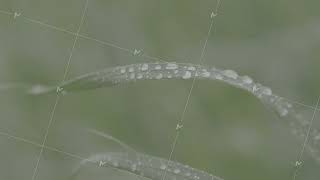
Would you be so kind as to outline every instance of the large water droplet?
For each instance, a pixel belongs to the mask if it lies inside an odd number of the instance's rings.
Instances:
[[[223,78],[220,74],[216,74],[215,77],[217,80],[222,80]]]
[[[245,84],[249,84],[253,83],[253,80],[248,76],[242,76],[241,80],[242,78],[242,80]]]
[[[111,164],[115,167],[118,167],[119,165],[120,164],[116,161],[115,161]]]
[[[178,67],[178,65],[173,63],[168,63],[166,67],[166,69],[171,70],[177,69]]]
[[[320,139],[320,134],[319,134],[313,138],[315,139],[313,140],[319,141]]]
[[[143,75],[142,74],[138,74],[137,77],[137,79],[142,79],[143,77]]]
[[[129,71],[128,69],[129,72],[134,72],[134,67],[129,67]]]
[[[269,96],[272,95],[272,90],[270,88],[266,87],[262,89],[262,93]]]
[[[222,74],[229,78],[236,79],[238,78],[238,75],[235,71],[231,70],[225,70],[221,73],[224,73]]]
[[[168,167],[164,164],[162,164],[160,167],[161,170],[164,170]]]
[[[124,67],[120,69],[120,71],[123,75],[126,71],[126,70]]]
[[[136,164],[132,164],[131,169],[132,171],[136,171],[137,169],[137,165]]]
[[[184,79],[190,79],[191,77],[191,72],[187,71],[186,71],[184,75],[181,77]]]
[[[174,173],[177,174],[181,172],[180,169],[174,169]]]
[[[283,117],[287,115],[288,115],[288,110],[286,109],[281,109],[280,113],[279,111],[281,117]]]
[[[193,71],[197,69],[193,66],[191,66],[187,68],[188,70]]]
[[[32,87],[29,91],[29,93],[33,94],[37,94],[45,92],[47,89],[45,86],[40,85],[36,85]]]
[[[162,79],[163,75],[161,73],[159,74],[154,78],[158,79]]]
[[[130,74],[130,79],[135,79],[135,74],[133,73]]]
[[[143,64],[141,67],[141,71],[145,71],[148,70],[148,64]]]
[[[209,77],[210,77],[210,72],[205,72],[201,74],[203,75],[202,76],[206,78]]]
[[[157,70],[161,70],[161,65],[156,65],[155,68]]]

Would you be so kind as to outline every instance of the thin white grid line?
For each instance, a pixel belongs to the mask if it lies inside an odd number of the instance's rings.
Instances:
[[[89,40],[94,41],[103,45],[115,48],[126,52],[132,54],[134,54],[134,50],[132,50],[116,45],[116,44],[104,41],[91,37],[77,33],[70,31],[66,29],[62,28],[37,20],[24,16],[20,15],[22,19],[23,19],[26,21],[46,27],[51,29],[69,34],[69,35],[81,37],[81,38]],[[163,62],[168,62],[161,58],[153,57],[144,52],[141,56],[151,60],[155,60]],[[14,15],[14,13],[9,12],[0,10],[0,14],[1,13],[8,15]]]
[[[76,33],[50,24],[42,22],[38,20],[32,19],[28,17],[24,16],[21,15],[21,18],[25,19],[25,20],[35,24],[38,24],[57,31],[63,32],[69,34],[73,36],[76,36]],[[94,41],[102,45],[103,45],[115,48],[126,52],[132,54],[135,52],[131,50],[117,45],[112,43],[100,40],[89,36],[83,35],[79,33],[78,36],[78,37],[89,40]],[[302,106],[307,107],[314,110],[320,111],[320,108],[315,108],[314,106],[305,104],[305,103],[300,102],[292,100],[288,98],[281,96],[283,98],[291,102],[292,103],[297,104]],[[141,56],[151,60],[166,62],[168,62],[170,61],[162,58],[161,58],[150,56],[145,53]],[[8,15],[14,15],[14,13],[6,11],[0,10],[0,14],[1,13]]]
[[[132,54],[135,52],[131,50],[117,45],[116,44],[104,41],[88,36],[80,34],[78,34],[79,37],[85,39],[89,40],[94,41],[102,45],[103,45],[115,48],[129,53]],[[21,17],[27,21],[47,27],[57,31],[64,32],[73,36],[76,36],[76,33],[73,32],[47,23],[42,22],[38,20],[32,19],[21,15]],[[147,55],[146,53],[145,53],[141,56],[151,60],[166,62],[169,62],[169,60],[164,59]],[[304,103],[292,100],[288,98],[286,98],[282,96],[282,98],[283,98],[293,103],[310,108],[311,109],[315,109],[315,107],[308,105]],[[9,12],[1,10],[0,9],[0,13],[6,14],[9,15],[13,15],[14,13]],[[317,108],[318,111],[320,111],[320,108]]]
[[[110,46],[121,50],[126,51],[130,53],[133,53],[133,51],[116,45],[108,42],[102,41],[98,39],[92,38],[91,37],[75,33],[62,28],[57,27],[46,23],[26,17],[21,17],[23,18],[27,21],[45,26],[52,29],[70,34],[74,36],[76,36],[81,37],[81,38],[90,40],[95,41],[103,45]],[[307,107],[316,111],[319,111],[320,109],[320,108],[309,105],[296,101],[283,97],[281,97],[293,103],[303,106]],[[147,57],[145,58],[161,61],[166,62],[168,62],[160,58],[149,56],[147,54],[143,54],[142,57]],[[1,10],[0,9],[0,13],[6,14],[9,15],[14,15],[14,13]],[[195,82],[191,83],[194,84],[194,83]]]
[[[69,34],[73,36],[76,36],[76,33],[50,24],[42,22],[38,20],[32,19],[28,17],[24,16],[21,15],[20,17],[32,23],[41,25],[51,29]],[[112,43],[100,40],[89,36],[83,35],[79,33],[78,36],[78,37],[89,40],[94,41],[102,45],[103,45],[115,48],[129,53],[132,54],[135,52],[131,50],[117,45]],[[314,106],[305,104],[305,103],[300,102],[292,100],[288,98],[281,96],[283,98],[291,102],[292,103],[297,104],[302,106],[307,107],[314,110],[320,111],[320,108],[315,108]],[[145,53],[141,56],[151,60],[166,62],[169,62],[169,60],[164,59],[147,55],[146,53]],[[1,13],[8,15],[14,15],[14,13],[6,11],[0,10],[0,14]]]
[[[48,28],[50,28],[54,30],[66,33],[71,35],[76,36],[76,33],[73,32],[59,27],[45,23],[34,19],[29,18],[29,17],[24,16],[20,17],[23,18],[25,20],[35,24],[40,24],[38,25],[44,26]]]
[[[188,94],[187,99],[185,104],[184,109],[181,116],[176,129],[176,134],[174,140],[172,144],[171,151],[168,160],[168,165],[172,159],[173,154],[177,144],[180,133],[180,128],[184,127],[183,126],[183,123],[187,110],[194,87],[196,81],[196,77],[194,77],[192,83],[191,87]],[[210,18],[212,18],[210,24],[209,29],[206,36],[205,42],[203,46],[199,60],[200,65],[202,65],[203,60],[205,52],[210,35],[215,21],[215,18],[211,16],[213,15],[212,13]],[[211,12],[214,13],[217,15],[219,7],[220,7],[220,0],[217,0],[216,9],[215,7],[215,12]],[[162,180],[165,180],[167,173],[167,171],[164,171]]]
[[[41,147],[37,160],[36,165],[33,172],[32,180],[36,180],[35,179],[38,169],[40,161],[44,148],[47,138],[49,131],[50,128],[53,121],[54,116],[56,108],[60,98],[60,95],[58,94],[57,93],[55,103],[51,112],[50,119],[47,127],[46,130],[43,142],[42,143]]]
[[[295,180],[298,174],[299,169],[302,164],[302,160],[306,145],[307,145],[310,134],[314,119],[315,119],[317,111],[315,110],[313,113],[313,115],[308,128],[307,132],[306,137],[303,143],[302,148],[297,161],[296,162],[296,166],[297,166],[295,171],[294,172],[293,176],[293,180]],[[320,99],[320,97],[319,95],[316,105],[316,109],[319,105]]]
[[[18,141],[25,142],[23,143],[27,143],[36,147],[45,148],[43,149],[49,150],[53,152],[55,152],[66,155],[66,156],[70,157],[83,161],[94,164],[98,163],[95,161],[93,161],[88,158],[85,158],[79,155],[65,151],[58,149],[54,147],[44,145],[44,146],[38,143],[21,137],[15,136],[5,132],[1,132],[0,130],[0,135],[5,136],[8,138]],[[109,167],[107,163],[106,165],[110,168],[119,171],[127,173],[132,174],[138,178],[141,179],[142,176],[131,172],[120,169],[110,166]],[[146,178],[146,179],[150,179],[151,180],[150,178]]]
[[[0,10],[0,14],[1,13],[8,15],[13,15],[13,13],[11,12]]]
[[[61,93],[57,92],[56,100],[50,116],[50,120],[46,130],[44,138],[40,152],[38,156],[36,166],[35,166],[32,178],[32,180],[35,180],[38,170],[39,165],[44,148],[43,148],[46,142],[49,131],[53,122],[56,109],[57,106],[60,98],[60,94]],[[89,0],[86,0],[86,3],[84,8],[79,26],[77,31],[73,45],[71,50],[67,64],[65,68],[64,74],[63,76],[62,83],[65,81],[69,70],[71,61],[76,44],[78,39],[78,35],[80,31],[83,24],[87,9]]]
[[[58,152],[62,154],[82,160],[87,159],[82,157],[81,157],[78,155],[64,151],[60,150],[56,148],[44,145],[41,144],[24,138],[12,135],[8,133],[4,132],[0,132],[0,135],[5,136],[8,138],[13,139],[17,141],[19,141],[30,144],[34,146],[42,148],[53,151]]]

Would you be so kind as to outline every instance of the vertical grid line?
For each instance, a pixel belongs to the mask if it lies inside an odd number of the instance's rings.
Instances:
[[[310,134],[312,128],[313,122],[316,116],[317,111],[315,110],[318,108],[320,100],[320,95],[317,100],[316,107],[313,113],[313,115],[309,125],[308,128],[305,139],[303,143],[301,151],[300,151],[298,159],[295,164],[296,166],[296,168],[293,174],[293,180],[296,180],[298,173],[299,170],[301,165],[302,165],[302,160],[306,146],[308,142]]]
[[[196,79],[196,77],[194,77],[189,91],[185,105],[181,116],[176,129],[177,131],[174,140],[172,144],[171,149],[168,160],[168,165],[170,165],[174,151],[176,147],[180,133],[180,128],[177,127],[183,127],[182,123],[183,123],[188,107],[193,90],[195,85]],[[214,15],[216,16],[221,3],[221,0],[217,0],[217,2],[216,7],[214,12],[212,12],[211,17],[212,18],[210,24],[206,37],[205,42],[201,51],[201,54],[199,60],[201,66],[203,61],[203,60],[210,35],[214,25],[215,19],[213,16]],[[162,180],[165,180],[167,173],[167,171],[164,171]]]
[[[50,119],[45,133],[43,142],[42,143],[40,152],[37,159],[37,162],[34,169],[33,173],[32,180],[35,180],[38,170],[39,164],[40,164],[41,156],[42,156],[49,132],[50,129],[54,119],[55,111],[56,113],[56,108],[59,102],[61,96],[59,92],[59,88],[58,87],[57,92],[55,103],[51,112]],[[82,15],[79,27],[78,28],[76,35],[68,60],[67,64],[65,68],[63,76],[62,83],[66,80],[67,75],[70,68],[71,61],[76,44],[78,39],[78,35],[80,31],[83,24],[85,15],[87,10],[89,0],[86,0],[86,2]]]

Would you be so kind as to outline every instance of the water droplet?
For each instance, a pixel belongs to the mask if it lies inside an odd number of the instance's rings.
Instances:
[[[235,71],[231,70],[224,70],[222,73],[227,77],[229,78],[236,79],[238,78],[238,75]]]
[[[288,110],[286,109],[282,109],[280,112],[280,116],[283,117],[287,115],[288,114]]]
[[[125,69],[124,67],[120,69],[120,73],[124,74],[126,71],[126,67]]]
[[[135,74],[133,73],[130,74],[130,79],[135,79]]]
[[[134,72],[134,67],[129,67],[128,71],[130,72]]]
[[[315,139],[313,140],[319,141],[320,139],[320,134],[319,134],[313,138]]]
[[[161,69],[161,65],[156,65],[155,68],[156,70],[160,70]]]
[[[170,79],[171,77],[172,79],[172,75],[170,74],[166,77]]]
[[[178,67],[178,65],[173,63],[168,63],[166,67],[166,69],[171,70],[177,69]]]
[[[217,80],[222,80],[223,78],[220,74],[216,74],[215,77]]]
[[[116,161],[111,164],[115,167],[118,167],[119,165],[120,164]]]
[[[36,85],[32,87],[29,91],[30,94],[37,94],[45,92],[47,89],[45,86],[40,85]]]
[[[132,171],[136,171],[137,169],[137,165],[136,164],[132,164],[131,169]]]
[[[205,72],[201,74],[203,75],[202,76],[206,78],[209,77],[210,77],[210,72]]]
[[[141,67],[141,71],[145,71],[148,70],[148,64],[143,64]]]
[[[109,155],[106,157],[107,161],[109,161],[109,163],[112,159]]]
[[[263,87],[262,93],[269,96],[272,95],[272,90],[270,88],[266,87],[264,89]]]
[[[180,173],[180,169],[175,169],[174,172],[176,174]]]
[[[186,71],[184,75],[181,77],[184,79],[190,79],[191,77],[191,72],[187,71]]]
[[[177,70],[174,71],[175,75],[176,74],[180,72]]]
[[[138,74],[137,77],[137,79],[142,79],[143,77],[143,75],[142,74]]]
[[[248,76],[242,76],[242,80],[245,84],[249,84],[253,83],[253,80]]]
[[[271,97],[270,100],[271,103],[274,103],[276,99],[275,97]]]
[[[162,164],[160,167],[161,170],[164,170],[168,167],[164,164]]]
[[[162,79],[163,75],[161,73],[159,74],[154,78],[158,79]]]
[[[193,66],[191,66],[187,68],[188,70],[193,71],[197,69]]]

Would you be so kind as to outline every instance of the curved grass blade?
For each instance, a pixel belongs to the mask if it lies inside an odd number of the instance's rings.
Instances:
[[[148,178],[154,180],[161,180],[163,171],[166,171],[168,175],[166,179],[171,180],[222,180],[221,178],[212,175],[208,173],[177,162],[169,161],[165,159],[160,158],[139,153],[135,154],[124,153],[114,152],[108,152],[96,154],[81,162],[80,167],[83,167],[87,164],[93,164],[99,167],[107,167],[116,169],[135,174],[141,177]],[[79,167],[78,172],[81,169]]]
[[[136,176],[154,180],[161,180],[163,171],[166,171],[168,174],[167,179],[184,180],[223,180],[220,178],[212,175],[203,171],[195,169],[189,166],[176,162],[169,161],[164,159],[144,154],[138,152],[128,145],[120,140],[106,133],[96,130],[92,129],[88,129],[87,131],[96,135],[107,139],[111,141],[116,143],[126,150],[128,152],[114,152],[98,153],[93,155],[86,159],[81,161],[79,165],[73,172],[71,177],[75,178],[77,173],[78,172],[87,165],[94,165],[98,167],[106,167],[122,171],[136,175]]]
[[[247,91],[251,94],[255,96],[273,111],[283,119],[290,119],[289,124],[293,133],[300,138],[302,141],[309,126],[310,122],[300,117],[291,103],[285,99],[272,93],[271,89],[253,81],[249,76],[239,76],[234,70],[223,70],[216,68],[211,68],[204,66],[185,63],[144,63],[142,64],[134,64],[109,68],[99,71],[86,74],[67,81],[56,87],[42,86],[43,85],[29,86],[25,85],[19,88],[24,88],[26,93],[36,95],[58,92],[63,94],[76,92],[86,90],[90,90],[105,87],[112,87],[116,85],[121,84],[145,80],[160,80],[164,79],[171,80],[175,80],[180,79],[185,80],[194,79],[201,79],[216,80]],[[316,129],[312,129],[307,147],[311,155],[320,163],[320,131]]]

